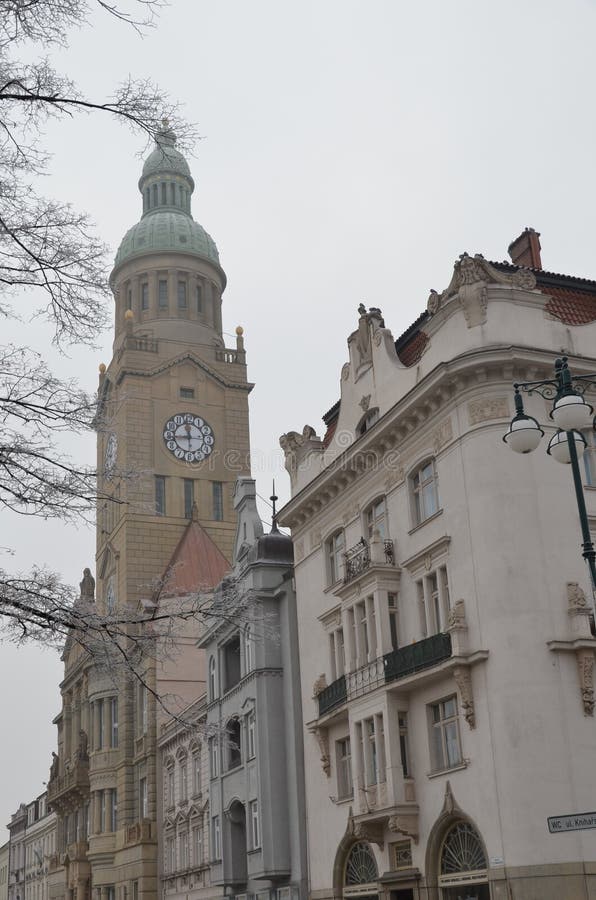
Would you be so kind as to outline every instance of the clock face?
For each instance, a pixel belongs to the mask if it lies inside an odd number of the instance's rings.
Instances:
[[[116,461],[117,453],[117,437],[115,433],[111,433],[108,439],[105,452],[105,471],[106,477],[110,477]]]
[[[198,463],[209,457],[213,451],[215,440],[212,428],[203,418],[191,413],[180,413],[171,417],[164,426],[163,437],[166,448],[174,455],[176,459],[190,463]]]

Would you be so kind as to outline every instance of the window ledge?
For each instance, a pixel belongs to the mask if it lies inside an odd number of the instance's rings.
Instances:
[[[243,768],[244,764],[245,763],[241,762],[240,763],[232,767],[226,769],[223,775],[226,776],[230,774],[234,773]]]
[[[408,531],[408,536],[413,534],[430,522],[434,520],[443,514],[443,507],[434,513],[415,525],[415,526]]]
[[[428,778],[433,778],[437,777],[457,771],[462,770],[467,768],[469,764],[469,760],[465,759],[459,764],[451,767],[429,772],[426,773]]]
[[[248,850],[247,851],[247,856],[255,855],[261,853],[262,851],[262,847],[258,847]]]
[[[336,798],[335,803],[337,805],[342,805],[348,803],[353,802],[354,797],[353,792],[352,794]]]

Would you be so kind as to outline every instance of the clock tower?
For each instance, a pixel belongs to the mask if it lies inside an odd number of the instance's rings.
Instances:
[[[98,438],[98,470],[101,474],[100,491],[120,502],[100,501],[97,532],[97,592],[99,604],[114,605],[125,597],[127,604],[151,596],[192,515],[226,559],[230,558],[236,528],[231,494],[237,476],[249,473],[248,392],[242,328],[236,328],[236,347],[226,348],[222,333],[222,296],[227,282],[214,240],[191,215],[191,199],[195,186],[187,161],[176,147],[176,138],[166,123],[144,165],[138,188],[142,196],[142,218],[125,235],[118,250],[110,281],[115,299],[115,331],[112,362],[100,368],[101,417]]]
[[[109,611],[213,588],[229,568],[237,523],[231,496],[237,477],[249,473],[248,379],[242,329],[237,327],[235,346],[226,348],[222,331],[222,296],[227,282],[214,241],[190,213],[195,186],[187,161],[176,146],[176,137],[165,123],[145,164],[138,184],[142,199],[142,217],[122,238],[110,279],[115,301],[115,329],[112,361],[100,367],[98,438],[99,505],[97,526],[96,599],[100,611]],[[205,693],[203,653],[196,648],[196,622],[183,625],[183,654],[173,661],[152,663],[142,684],[123,676],[120,686],[97,670],[89,672],[87,692],[91,739],[89,758],[89,884],[94,892],[76,900],[156,900],[160,801],[157,791],[157,736],[164,713],[154,698],[167,692],[175,697],[174,712]]]

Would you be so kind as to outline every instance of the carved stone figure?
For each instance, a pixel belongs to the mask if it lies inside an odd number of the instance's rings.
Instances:
[[[329,743],[328,734],[326,729],[316,728],[314,732],[317,742],[319,746],[321,763],[324,772],[327,777],[330,777],[330,768]]]
[[[59,758],[57,754],[52,751],[52,760],[51,764],[49,777],[49,781],[51,781],[58,777],[59,773]]]
[[[363,411],[365,412],[368,410],[370,403],[371,395],[369,394],[363,396],[360,401],[359,404]]]
[[[83,571],[83,578],[80,584],[80,598],[83,600],[94,601],[95,597],[95,580],[92,575],[90,570],[87,566]]]
[[[313,687],[313,698],[316,698],[327,686],[326,674],[322,673],[315,681]]]
[[[427,310],[431,316],[433,315],[439,310],[441,302],[441,295],[435,290],[431,288],[427,304]]]
[[[355,839],[366,841],[377,844],[382,849],[384,848],[383,833],[383,825],[379,823],[357,821],[352,817],[348,828]]]
[[[88,739],[87,735],[85,731],[81,729],[79,732],[79,744],[77,753],[79,761],[88,761],[89,758],[88,753]]]

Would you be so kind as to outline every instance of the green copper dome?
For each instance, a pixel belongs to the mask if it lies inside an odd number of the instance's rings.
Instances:
[[[114,264],[115,268],[128,259],[142,254],[167,251],[173,251],[197,255],[219,266],[219,255],[214,241],[201,225],[182,212],[161,210],[144,217],[126,233],[117,252]]]
[[[114,265],[115,269],[130,258],[152,253],[172,251],[200,257],[220,267],[219,255],[214,241],[201,225],[194,221],[191,214],[191,196],[194,191],[194,184],[187,161],[179,150],[175,148],[176,137],[169,127],[166,120],[156,138],[156,146],[145,161],[138,187],[143,197],[143,217],[125,235],[116,254]]]

